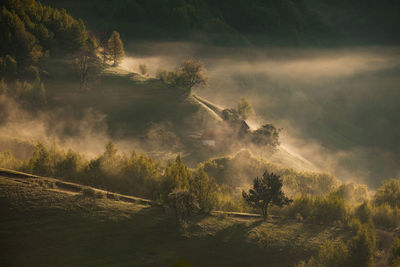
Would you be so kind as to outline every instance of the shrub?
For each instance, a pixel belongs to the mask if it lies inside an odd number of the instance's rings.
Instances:
[[[392,207],[400,207],[400,180],[398,179],[391,179],[388,181],[383,181],[382,185],[377,191],[374,197],[374,201],[377,205],[388,204]]]
[[[345,199],[351,202],[359,203],[367,200],[368,198],[368,189],[366,185],[362,184],[347,183],[339,186],[335,191],[338,195],[339,194]]]
[[[203,168],[199,168],[194,174],[192,179],[190,180],[189,191],[193,193],[196,197],[198,201],[200,210],[201,212],[208,213],[216,206],[216,197],[217,185],[215,181],[212,177],[208,177]]]
[[[299,215],[306,220],[315,222],[322,223],[346,222],[348,217],[348,211],[344,201],[343,197],[337,194],[331,194],[327,196],[321,196],[313,197],[306,195],[304,195],[294,200],[293,204],[289,208],[288,212],[290,216],[294,217]]]
[[[364,266],[362,267],[374,266],[374,253],[376,245],[376,240],[374,227],[372,223],[362,224],[357,218],[351,222],[351,226],[355,235],[346,244],[342,241],[335,242],[328,240],[322,246],[317,256],[310,258],[307,262],[303,261],[296,265],[298,267],[343,267]]]
[[[187,223],[188,221],[194,214],[199,208],[197,200],[195,196],[191,193],[187,191],[183,190],[176,189],[168,195],[168,204],[172,209],[174,211],[177,223],[181,225]]]
[[[328,240],[323,244],[320,250],[316,257],[312,257],[306,262],[301,262],[295,267],[335,267],[342,266],[340,267],[348,266],[348,256],[349,252],[347,247],[342,241],[336,242]]]
[[[85,187],[82,191],[82,195],[86,197],[92,197],[92,198],[96,196],[96,192],[93,188],[89,187]]]
[[[20,161],[16,159],[12,153],[8,151],[0,153],[0,167],[10,169],[16,170],[17,169],[20,167],[21,163]]]
[[[381,204],[383,205],[375,206],[373,208],[373,213],[372,218],[375,224],[381,227],[388,228],[394,228],[400,225],[400,209],[396,207],[392,208],[390,205],[386,204]]]
[[[391,257],[390,262],[391,260],[391,266],[395,267],[400,266],[400,239],[396,236],[394,239],[391,249]]]
[[[369,202],[367,201],[365,201],[355,209],[354,215],[362,222],[365,223],[369,222],[369,221],[372,217],[373,213],[373,209]]]
[[[356,230],[356,235],[348,242],[349,254],[349,260],[350,266],[374,266],[374,253],[376,246],[376,241],[375,230],[374,226],[372,222],[368,224],[359,224]]]
[[[179,154],[173,162],[169,162],[166,168],[162,179],[160,191],[161,197],[164,202],[169,198],[169,194],[175,190],[189,190],[189,180],[191,180],[191,173],[187,166],[185,166]]]
[[[139,70],[142,75],[148,74],[147,73],[147,68],[146,64],[139,64]]]

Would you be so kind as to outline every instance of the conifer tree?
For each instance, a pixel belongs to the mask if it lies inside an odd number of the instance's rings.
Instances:
[[[123,44],[120,38],[120,34],[116,31],[113,31],[109,39],[108,40],[107,47],[107,51],[109,56],[113,63],[113,66],[118,66],[121,62],[121,61],[124,56],[124,49]]]

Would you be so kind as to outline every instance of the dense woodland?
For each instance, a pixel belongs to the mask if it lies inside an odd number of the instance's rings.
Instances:
[[[144,40],[193,40],[223,45],[252,43],[257,44],[274,44],[296,45],[303,44],[326,45],[333,45],[353,43],[357,44],[368,43],[374,44],[398,42],[399,29],[394,25],[399,25],[399,19],[398,15],[400,8],[398,1],[364,1],[360,0],[342,1],[303,0],[299,1],[288,0],[282,1],[271,0],[265,1],[254,0],[248,1],[231,1],[226,0],[214,1],[202,0],[126,1],[122,0],[106,1],[83,1],[79,6],[60,0],[55,1],[47,1],[48,4],[60,7],[66,7],[75,15],[79,17],[86,17],[90,27],[98,31],[112,31],[116,24],[125,38]]]

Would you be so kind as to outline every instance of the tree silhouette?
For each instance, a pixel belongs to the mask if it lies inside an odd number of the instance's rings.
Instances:
[[[181,88],[184,89],[187,94],[190,94],[193,87],[198,86],[206,86],[208,82],[208,78],[204,73],[205,70],[203,62],[190,60],[186,60],[184,61],[183,61],[178,70],[178,75],[179,79],[178,83]]]
[[[289,204],[293,200],[289,200],[284,194],[282,190],[282,180],[280,176],[273,173],[270,173],[266,170],[261,178],[255,177],[253,188],[249,190],[249,194],[244,191],[242,193],[243,197],[247,202],[252,207],[261,209],[264,220],[266,220],[268,215],[268,209],[270,205],[276,205],[280,207]]]
[[[120,34],[116,31],[113,31],[107,43],[107,52],[109,56],[113,63],[113,66],[118,66],[121,62],[121,61],[124,56],[124,49],[123,44],[120,38]]]

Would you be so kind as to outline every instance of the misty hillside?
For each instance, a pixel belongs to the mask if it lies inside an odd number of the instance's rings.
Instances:
[[[2,248],[0,258],[5,266],[25,266],[29,265],[42,266],[85,266],[94,264],[98,266],[125,266],[133,264],[137,266],[169,266],[178,262],[183,262],[192,266],[219,266],[223,265],[236,266],[266,264],[270,266],[292,266],[299,261],[315,254],[323,240],[330,239],[348,238],[349,232],[344,228],[273,219],[263,222],[253,218],[240,218],[221,216],[198,216],[184,233],[176,225],[170,210],[163,211],[161,207],[126,202],[116,199],[109,199],[103,192],[93,196],[88,193],[72,191],[58,187],[55,179],[45,182],[38,178],[9,178],[0,176],[1,239],[0,244]],[[22,250],[24,257],[19,256]]]
[[[233,44],[241,45],[250,43],[255,44],[283,44],[292,46],[302,44],[317,45],[358,44],[384,44],[399,43],[399,29],[394,25],[399,25],[399,19],[398,15],[400,6],[394,1],[364,1],[360,0],[346,1],[333,0],[329,1],[316,0],[294,1],[290,0],[282,1],[210,1],[206,0],[198,1],[187,0],[183,1],[125,1],[121,0],[111,1],[85,1],[75,2],[58,0],[56,1],[45,1],[47,4],[66,8],[77,17],[83,18],[92,30],[99,31],[111,31],[117,27],[126,39],[143,40],[174,41],[178,40],[195,41],[226,45]]]
[[[400,51],[399,44],[400,4],[395,0],[130,0],[2,0],[0,13],[0,266],[203,266],[400,267]]]

